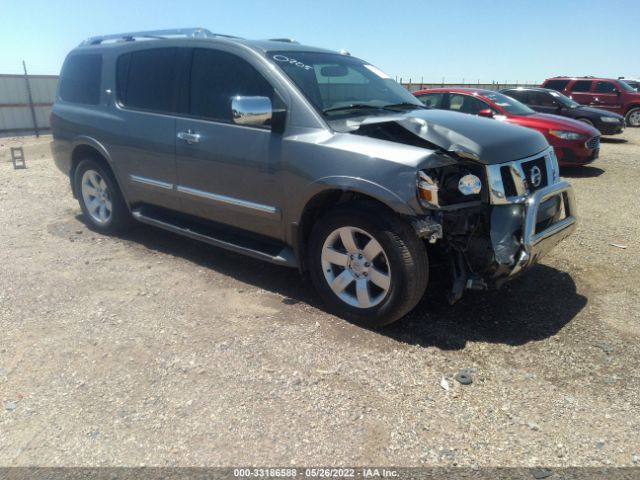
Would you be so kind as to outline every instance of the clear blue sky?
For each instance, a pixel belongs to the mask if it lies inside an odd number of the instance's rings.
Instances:
[[[337,50],[343,48],[403,80],[446,81],[540,81],[551,75],[640,76],[638,33],[640,26],[640,0],[518,0],[362,1],[340,0],[307,1],[303,0],[145,0],[0,0],[0,73],[20,73],[24,58],[31,73],[57,74],[66,53],[88,36],[137,30],[201,26],[216,32],[251,38],[291,37],[303,43]]]

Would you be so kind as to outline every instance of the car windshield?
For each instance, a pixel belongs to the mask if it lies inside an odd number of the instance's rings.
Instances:
[[[536,112],[524,104],[512,98],[497,92],[493,92],[482,95],[499,107],[506,111],[507,113],[517,115],[530,115],[536,113]]]
[[[568,97],[560,93],[555,91],[550,91],[552,92],[549,92],[554,98],[564,106],[568,108],[575,108],[580,106],[581,105]]]
[[[376,67],[351,56],[331,53],[291,51],[268,52],[269,58],[294,82],[312,104],[325,116],[361,114],[363,112],[425,108],[423,104],[400,85]]]
[[[629,85],[623,81],[618,81],[617,83],[619,84],[622,89],[628,92],[635,92],[636,90]]]

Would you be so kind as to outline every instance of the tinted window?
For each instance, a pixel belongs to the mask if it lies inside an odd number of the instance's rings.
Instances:
[[[449,97],[449,109],[452,110],[464,113],[477,115],[480,110],[491,108],[486,103],[468,95],[460,94],[455,94],[451,93]]]
[[[528,105],[535,106],[553,107],[559,105],[550,94],[545,92],[535,91],[530,91],[529,94],[530,95]]]
[[[547,88],[559,91],[563,91],[569,82],[569,80],[548,80],[544,85],[545,88]]]
[[[529,101],[530,91],[522,90],[508,90],[501,92],[504,94],[525,104],[529,104]]]
[[[97,105],[100,101],[100,91],[102,58],[100,55],[74,55],[67,60],[60,82],[60,97],[65,101],[75,103]]]
[[[536,112],[524,104],[515,99],[498,92],[487,92],[482,95],[508,113],[518,115],[528,115],[533,114]]]
[[[231,122],[231,98],[238,95],[243,96],[265,96],[274,101],[274,89],[260,73],[246,61],[234,55],[224,52],[208,49],[195,49],[192,62],[190,88],[189,113],[195,116]]]
[[[582,80],[580,81],[576,81],[573,85],[571,89],[572,92],[589,92],[589,91],[591,87],[591,81]]]
[[[118,99],[123,106],[159,112],[177,112],[177,93],[179,78],[179,48],[160,48],[133,52],[119,57],[117,64],[117,87]]]
[[[443,99],[445,94],[443,93],[430,93],[428,94],[424,94],[415,96],[425,105],[430,108],[434,108],[438,109],[442,108]]]
[[[614,93],[614,90],[616,90],[616,86],[612,83],[610,82],[598,81],[596,84],[595,92],[598,93]]]

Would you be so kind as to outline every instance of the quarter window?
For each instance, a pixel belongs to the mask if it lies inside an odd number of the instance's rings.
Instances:
[[[66,61],[60,82],[60,96],[63,101],[73,103],[97,105],[100,101],[101,72],[102,68],[102,59],[101,55],[91,54],[73,55]]]
[[[274,89],[264,77],[252,66],[246,61],[232,54],[210,49],[195,49],[193,54],[190,83],[189,113],[194,116],[220,121],[231,122],[231,99],[235,96],[265,96],[274,101]]]
[[[126,107],[160,112],[171,113],[178,111],[178,83],[180,79],[179,54],[179,48],[157,48],[137,51],[119,56],[117,64],[117,93],[119,102]]]
[[[576,81],[573,85],[571,89],[572,92],[589,92],[591,87],[591,81],[581,80],[580,81]]]

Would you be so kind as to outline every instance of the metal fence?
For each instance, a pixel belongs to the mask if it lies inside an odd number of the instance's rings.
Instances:
[[[485,83],[449,83],[445,82],[431,83],[417,83],[399,82],[411,92],[425,89],[446,87],[455,88],[473,88],[493,90],[499,90],[504,88],[523,87],[535,87],[539,86],[538,84],[524,83],[501,83],[497,82]]]
[[[38,133],[49,129],[49,117],[54,99],[58,81],[58,76],[50,75],[36,75],[0,74],[0,134],[15,133]]]

